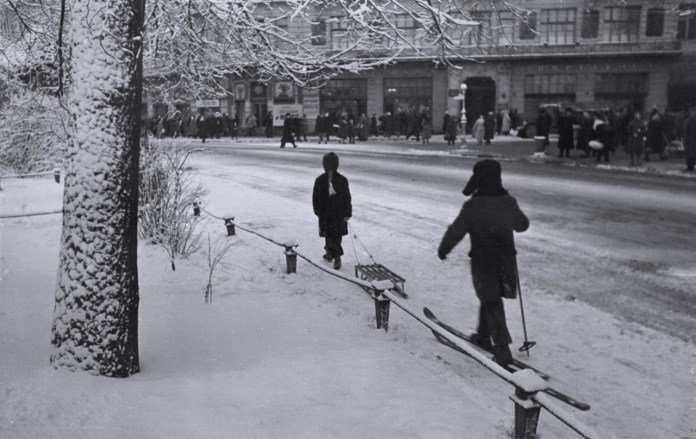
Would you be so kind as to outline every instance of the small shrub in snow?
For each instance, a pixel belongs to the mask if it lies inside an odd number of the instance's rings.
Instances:
[[[62,164],[65,154],[68,138],[65,124],[67,113],[61,106],[57,98],[38,90],[30,90],[12,87],[9,93],[9,100],[2,107],[0,111],[0,172],[21,174],[45,171],[49,171]]]
[[[194,216],[191,207],[193,203],[206,195],[208,191],[200,184],[192,181],[190,170],[185,163],[192,152],[163,146],[152,146],[145,140],[141,155],[139,235],[148,242],[163,247],[167,252],[170,258],[172,270],[176,269],[175,258],[185,259],[202,248],[202,237],[196,229],[201,217]]]
[[[227,254],[237,242],[235,241],[230,241],[224,238],[216,240],[214,244],[211,244],[210,235],[208,234],[208,256],[207,261],[209,270],[208,273],[208,282],[205,290],[204,303],[212,303],[213,289],[213,279],[216,269],[219,267],[226,269],[229,265],[223,261],[224,258]]]

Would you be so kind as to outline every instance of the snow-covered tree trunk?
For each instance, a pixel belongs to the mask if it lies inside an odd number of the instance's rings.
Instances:
[[[138,342],[138,311],[139,299],[137,261],[137,218],[140,112],[142,89],[142,58],[141,53],[144,0],[74,0],[70,8],[70,82],[67,95],[72,124],[72,138],[68,148],[65,185],[62,242],[52,335],[51,363],[53,367],[88,371],[94,374],[117,377],[126,377],[139,371]]]

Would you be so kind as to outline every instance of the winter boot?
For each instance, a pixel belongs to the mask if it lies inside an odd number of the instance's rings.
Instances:
[[[329,262],[333,261],[333,259],[334,259],[332,255],[328,253],[326,253],[323,255],[323,259]]]
[[[492,351],[492,347],[493,347],[489,337],[484,337],[477,333],[475,333],[471,335],[471,340],[476,346],[480,347],[485,350]]]
[[[341,267],[341,258],[340,256],[336,256],[334,259],[334,266],[333,264],[334,269],[339,270]]]
[[[492,350],[494,354],[493,360],[501,366],[506,368],[513,360],[512,355],[508,345],[505,344],[493,346]]]

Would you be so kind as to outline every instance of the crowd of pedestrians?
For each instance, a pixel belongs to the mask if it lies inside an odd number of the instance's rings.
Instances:
[[[653,107],[646,116],[630,107],[615,111],[577,111],[568,106],[558,119],[558,141],[559,157],[569,157],[570,151],[574,148],[582,152],[584,157],[594,157],[598,161],[610,162],[610,157],[621,148],[630,156],[630,165],[640,165],[643,161],[662,160],[668,157],[670,148],[686,148],[688,142],[683,142],[689,113],[685,111],[680,113],[663,113]],[[544,135],[548,137],[548,133],[540,133],[537,125],[537,135]],[[541,108],[539,118],[543,117]]]

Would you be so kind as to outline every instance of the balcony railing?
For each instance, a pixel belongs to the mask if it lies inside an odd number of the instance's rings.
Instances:
[[[512,45],[484,46],[464,48],[464,52],[467,56],[476,57],[552,57],[556,56],[563,57],[587,57],[610,54],[615,55],[675,55],[681,53],[681,42],[677,40],[664,40],[660,41],[648,41],[613,43],[598,42],[600,43],[580,43],[565,45],[537,44],[531,45]]]

